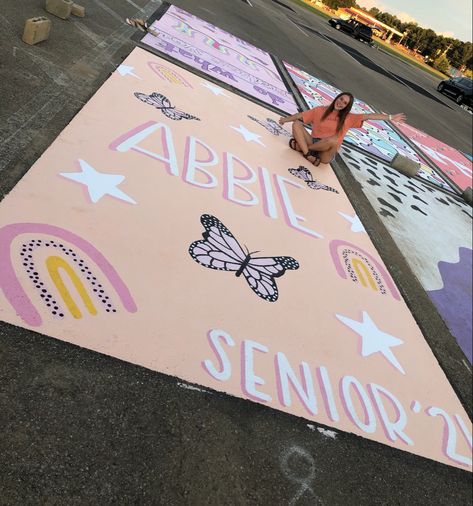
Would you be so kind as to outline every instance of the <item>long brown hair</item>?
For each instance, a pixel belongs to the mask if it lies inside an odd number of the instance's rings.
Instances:
[[[338,111],[338,123],[336,131],[340,132],[343,127],[345,120],[353,105],[354,101],[354,97],[351,93],[347,92],[342,92],[334,98],[330,105],[326,109],[321,119],[323,121],[329,114],[333,112],[335,107],[335,103],[337,99],[345,95],[349,97],[349,102],[344,109]]]

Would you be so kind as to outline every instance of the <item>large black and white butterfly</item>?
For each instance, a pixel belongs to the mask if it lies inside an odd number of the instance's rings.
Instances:
[[[324,190],[334,192],[338,194],[339,192],[334,188],[319,182],[314,179],[309,169],[308,169],[303,166],[299,166],[297,169],[289,168],[288,171],[293,175],[305,181],[309,188],[316,190]]]
[[[215,217],[204,213],[201,217],[201,222],[205,230],[202,235],[204,239],[193,242],[189,248],[189,253],[194,260],[205,267],[213,269],[234,272],[237,277],[243,275],[251,289],[260,297],[267,301],[273,302],[278,299],[278,289],[274,279],[283,275],[286,270],[294,270],[299,268],[299,264],[294,258],[286,256],[270,257],[252,257],[255,252],[245,252],[230,231]]]
[[[248,118],[256,122],[262,126],[266,129],[272,134],[276,136],[283,135],[281,136],[291,137],[291,134],[277,123],[276,121],[271,118],[268,118],[264,121],[260,120],[254,116],[248,115]]]
[[[180,120],[184,119],[201,121],[198,117],[191,115],[172,106],[170,101],[167,97],[160,93],[154,92],[148,95],[144,93],[136,92],[135,91],[134,96],[147,104],[152,106],[161,111],[164,115],[173,120]]]

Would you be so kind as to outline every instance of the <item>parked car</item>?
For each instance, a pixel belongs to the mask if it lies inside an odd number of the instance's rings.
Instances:
[[[371,27],[368,26],[353,19],[344,20],[340,18],[332,18],[327,22],[337,30],[341,30],[346,32],[355,38],[371,45],[373,44],[372,37],[373,33]]]
[[[437,90],[442,93],[451,96],[459,105],[463,104],[471,108],[473,107],[473,80],[465,77],[457,77],[442,81],[438,85]]]

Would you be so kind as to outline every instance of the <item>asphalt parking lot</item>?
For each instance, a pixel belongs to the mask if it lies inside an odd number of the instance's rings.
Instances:
[[[176,379],[0,322],[0,421],[4,431],[0,443],[0,505],[33,504],[164,504],[168,505],[277,504],[317,505],[376,504],[471,504],[471,474],[346,433],[336,433],[336,442],[324,427],[308,427],[307,421],[249,402],[186,384]],[[6,54],[0,66],[0,199],[12,188],[134,47],[129,38],[134,32],[122,22],[126,16],[151,14],[161,2],[141,0],[83,0],[88,17],[67,22],[53,18],[53,35],[48,42],[32,48],[20,42],[24,19],[44,13],[39,0],[7,0],[0,16],[0,42]],[[349,90],[381,111],[406,113],[411,124],[463,151],[471,152],[471,116],[436,91],[437,80],[383,52],[378,51],[335,31],[321,18],[293,5],[291,10],[270,0],[251,0],[252,6],[236,0],[177,0],[175,4],[279,56],[338,87]]]

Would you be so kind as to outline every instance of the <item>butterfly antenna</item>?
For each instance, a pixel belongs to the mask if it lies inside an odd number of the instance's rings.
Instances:
[[[248,255],[252,255],[256,253],[259,253],[261,251],[259,250],[257,251],[249,252]]]

